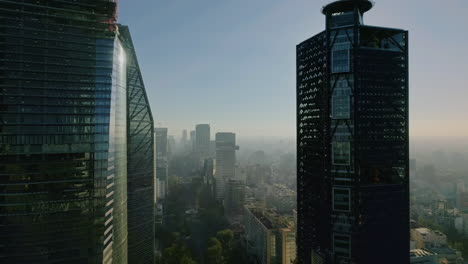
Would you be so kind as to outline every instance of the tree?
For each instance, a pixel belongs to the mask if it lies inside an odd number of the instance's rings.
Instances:
[[[194,260],[187,256],[183,256],[181,259],[180,264],[197,264]]]
[[[208,262],[210,264],[221,264],[225,263],[224,261],[222,244],[221,243],[217,238],[212,237],[209,241],[207,252]]]
[[[165,249],[164,250],[162,255],[161,262],[163,264],[196,264],[196,263],[191,257],[190,251],[179,241],[176,241],[169,247]]]
[[[224,248],[229,248],[232,246],[232,242],[234,235],[233,236],[233,231],[229,229],[225,229],[217,232],[216,238],[220,241]]]
[[[207,251],[208,259],[208,264],[226,264],[245,263],[245,255],[240,244],[236,243],[235,244],[233,231],[229,229],[223,229],[225,230],[218,231],[215,237],[210,238],[208,245],[209,246]]]

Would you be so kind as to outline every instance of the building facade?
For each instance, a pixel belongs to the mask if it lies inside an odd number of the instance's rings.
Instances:
[[[2,69],[0,81],[0,132],[0,263],[127,263],[127,66],[126,51],[119,36],[116,20],[116,1],[97,1],[85,0],[77,2],[51,1],[0,1],[0,15],[3,21],[0,30],[0,65]]]
[[[215,138],[216,144],[216,170],[215,174],[216,196],[217,200],[223,200],[227,181],[231,179],[235,178],[236,152],[238,148],[236,145],[236,138],[234,133],[226,132],[220,132],[216,134]]]
[[[298,234],[297,242],[299,263],[409,263],[408,251],[409,245],[409,190],[408,177],[409,173],[408,130],[408,32],[404,30],[363,25],[363,14],[372,8],[372,2],[365,0],[343,0],[326,5],[322,11],[326,18],[326,30],[297,45],[297,142]],[[379,253],[383,251],[393,252],[383,260]]]
[[[246,246],[247,252],[251,261],[248,263],[271,264],[293,264],[296,258],[296,234],[293,226],[288,225],[274,212],[269,212],[264,208],[253,205],[244,205],[244,219]]]
[[[128,218],[128,263],[154,264],[155,225],[154,212],[155,181],[154,138],[154,122],[148,98],[147,97],[145,87],[130,32],[128,26],[119,26],[119,30],[127,56],[127,170]]]
[[[208,124],[198,124],[195,128],[195,151],[198,157],[198,161],[200,165],[203,164],[204,160],[209,157],[210,151],[210,125]]]
[[[245,187],[245,182],[241,180],[235,179],[229,179],[226,183],[225,204],[224,202],[225,215],[231,220],[236,220],[240,219],[243,213],[244,208],[243,208],[245,201],[246,196]]]

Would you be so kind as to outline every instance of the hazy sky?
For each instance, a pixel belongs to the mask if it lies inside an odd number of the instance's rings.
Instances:
[[[320,12],[321,7],[331,1],[319,0],[120,0],[119,21],[130,26],[151,105],[158,126],[167,126],[172,134],[179,134],[182,129],[192,129],[196,123],[210,123],[214,131],[232,131],[241,136],[295,136],[295,47],[299,43],[324,29],[324,17]],[[376,5],[365,17],[365,24],[409,29],[410,33],[410,101],[411,135],[431,137],[468,136],[468,0],[376,0]]]

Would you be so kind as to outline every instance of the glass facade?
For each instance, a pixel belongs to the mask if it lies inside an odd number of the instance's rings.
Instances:
[[[127,173],[126,74],[125,52],[116,36],[115,15],[116,5],[114,1],[84,0],[77,2],[52,0],[48,1],[0,1],[0,141],[0,263],[127,263],[127,231],[126,222]]]
[[[146,93],[135,50],[128,26],[119,26],[122,41],[126,51],[128,60],[127,80],[128,112],[128,206],[128,263],[143,264],[154,264],[154,259],[155,228],[154,221],[155,168],[154,151],[154,123],[153,118]]]
[[[408,32],[403,30],[366,26],[362,24],[362,13],[373,7],[369,1],[357,1],[346,0],[335,2],[324,8],[327,19],[327,30],[297,45],[297,96],[298,206],[298,263],[330,263],[409,263],[408,253],[409,243],[409,195],[408,174],[409,170],[408,137]],[[377,252],[392,251],[392,255],[383,259]]]

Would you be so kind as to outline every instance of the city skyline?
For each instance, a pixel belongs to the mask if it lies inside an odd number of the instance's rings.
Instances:
[[[295,82],[294,65],[295,45],[325,26],[319,9],[331,1],[225,1],[203,5],[195,2],[179,1],[141,1],[134,2],[121,1],[120,21],[133,27],[135,46],[144,56],[140,59],[151,104],[157,113],[156,120],[170,130],[170,134],[179,135],[181,131],[198,123],[216,124],[215,131],[236,131],[240,138],[267,135],[274,137],[294,137]],[[410,108],[410,137],[467,137],[468,125],[463,120],[468,107],[464,102],[467,64],[456,57],[466,55],[464,48],[468,43],[468,38],[462,34],[464,25],[468,24],[468,17],[463,14],[468,8],[468,2],[460,0],[451,1],[449,6],[442,1],[425,1],[422,9],[420,1],[378,0],[372,13],[367,16],[365,22],[376,26],[389,24],[411,30],[410,63]],[[201,103],[204,98],[209,99],[209,104]],[[427,60],[427,53],[431,53],[431,61]],[[219,107],[224,111],[211,111]],[[398,14],[397,20],[392,14]]]
[[[0,263],[211,264],[468,264],[468,104],[464,103],[468,78],[466,21],[468,0],[368,0],[228,0],[207,2],[171,0],[0,0]]]

